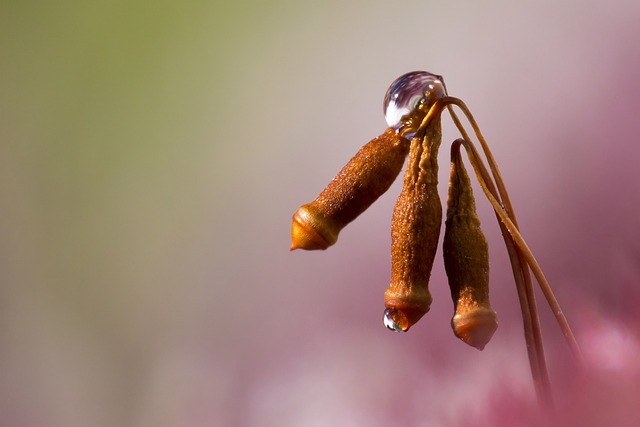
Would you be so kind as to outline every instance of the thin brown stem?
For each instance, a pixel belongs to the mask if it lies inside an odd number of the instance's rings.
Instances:
[[[578,362],[582,361],[581,352],[574,335],[565,316],[556,298],[537,261],[521,236],[520,237],[522,245],[514,238],[522,254],[526,258],[526,262],[532,270],[545,297],[558,323],[562,333],[575,358]],[[450,103],[457,105],[462,110],[472,126],[489,163],[502,199],[500,205],[504,210],[512,223],[515,231],[519,234],[517,222],[515,216],[507,191],[496,163],[481,132],[477,123],[464,103],[457,99]],[[460,130],[462,126],[450,107],[450,110],[457,126]],[[465,140],[470,141],[466,136]]]
[[[423,120],[420,128],[424,129],[433,118],[441,113],[445,106],[449,109],[454,122],[464,139],[456,142],[464,145],[481,187],[495,210],[511,263],[522,313],[525,337],[534,384],[539,401],[549,408],[553,407],[550,381],[547,368],[537,306],[529,269],[531,267],[541,289],[554,314],[564,336],[575,358],[581,360],[579,347],[564,315],[538,263],[519,232],[514,210],[496,162],[475,120],[464,103],[459,98],[445,97],[436,102]],[[464,113],[471,124],[480,143],[491,170],[490,175],[475,147],[451,106],[456,104]]]
[[[477,123],[464,102],[459,99],[455,98],[449,105],[453,104],[458,106],[463,112],[469,121],[479,142],[480,142],[484,154],[489,164],[493,176],[495,180],[498,191],[502,200],[502,204],[508,215],[517,226],[517,222],[513,208],[496,161],[491,152],[481,132]],[[448,108],[459,130],[462,126],[457,116],[451,107]],[[472,141],[467,137],[463,138],[467,141]]]
[[[548,389],[547,395],[551,395],[551,390],[546,361],[536,300],[528,264],[521,249],[516,246],[515,254],[519,261],[524,282],[524,289],[526,293],[528,306],[531,316],[532,330],[537,356],[542,377],[546,377],[542,384]],[[489,164],[501,198],[495,197],[499,201],[502,209],[514,224],[516,229],[518,228],[515,212],[512,206],[508,193],[497,164],[474,118],[462,100],[457,100],[451,104],[454,104],[461,108],[471,124],[478,139]],[[461,133],[466,134],[463,127],[450,105],[449,110],[456,125],[460,129]],[[470,138],[466,137],[466,141],[468,141],[474,151],[476,159],[481,159],[474,147],[470,142]],[[564,332],[563,324],[562,320],[558,320],[560,327]],[[569,326],[564,318],[564,325]],[[501,224],[501,229],[504,234],[504,228]],[[493,195],[497,196],[494,190]],[[499,211],[495,212],[499,215]]]
[[[580,361],[582,359],[580,350],[576,340],[572,333],[567,320],[553,293],[549,284],[536,259],[513,222],[502,210],[498,201],[482,182],[480,184],[482,188],[497,214],[523,255],[527,263],[531,268],[533,273],[540,285],[544,295],[558,321],[571,350],[575,358]]]
[[[497,216],[499,225],[503,236],[511,264],[519,300],[523,321],[525,339],[532,377],[538,400],[547,407],[552,407],[550,384],[540,333],[536,333],[539,328],[536,306],[531,304],[531,298],[526,288],[524,269],[525,265],[518,254],[517,247],[508,231],[502,223],[499,216]],[[487,170],[472,144],[466,144],[467,140],[459,139],[454,142],[452,148],[464,144],[479,182],[497,200],[499,199],[493,182]]]
[[[525,331],[525,336],[531,338],[527,343],[528,347],[532,347],[529,351],[536,354],[535,360],[530,357],[532,366],[537,363],[541,378],[545,378],[540,383],[548,388],[547,395],[550,395],[550,382],[548,378],[548,373],[536,300],[529,270],[521,252],[510,238],[506,238],[508,234],[498,215],[498,222],[504,237],[519,295]],[[499,193],[498,197],[493,182],[482,162],[480,161],[481,170],[483,179],[502,208],[517,226],[515,214],[497,164],[476,123],[466,106],[462,101],[456,99],[452,104],[458,105],[469,117],[478,138],[481,142],[485,155],[489,162]],[[475,158],[481,159],[457,116],[449,103],[448,108],[455,124],[474,152]]]

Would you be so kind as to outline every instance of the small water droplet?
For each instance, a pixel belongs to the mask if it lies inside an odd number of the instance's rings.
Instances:
[[[395,314],[396,310],[395,309],[387,308],[384,313],[383,322],[384,320],[384,325],[389,329],[396,332],[404,332],[404,330],[395,322],[393,318]]]
[[[394,81],[388,89],[384,99],[383,109],[387,123],[392,128],[400,133],[403,123],[403,118],[415,112],[418,108],[422,108],[421,115],[426,115],[428,108],[434,101],[445,96],[446,92],[442,77],[425,71],[415,71],[403,75]],[[408,136],[415,132],[416,128],[412,130]]]

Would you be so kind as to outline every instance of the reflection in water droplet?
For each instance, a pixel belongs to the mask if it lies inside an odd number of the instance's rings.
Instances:
[[[403,329],[397,324],[396,323],[393,318],[395,313],[395,309],[389,309],[389,308],[385,310],[384,315],[384,325],[389,329],[396,332],[403,332]]]
[[[444,97],[446,93],[442,77],[436,75],[425,71],[415,71],[403,75],[394,81],[390,86],[385,96],[383,107],[385,118],[389,126],[399,132],[403,124],[403,118],[417,111],[418,107],[422,109],[421,114],[423,118],[431,104],[438,99]]]

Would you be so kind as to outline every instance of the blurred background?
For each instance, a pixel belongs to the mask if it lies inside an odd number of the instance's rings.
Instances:
[[[468,1],[368,0],[316,2],[272,1],[3,1],[0,5],[0,427],[163,426],[427,426],[528,425],[537,415],[515,289],[499,229],[484,197],[476,190],[477,203],[491,249],[492,302],[499,316],[499,330],[482,353],[455,339],[448,325],[453,311],[441,257],[438,253],[431,280],[432,310],[408,334],[394,334],[382,327],[383,295],[390,277],[390,217],[402,180],[341,234],[337,245],[324,252],[289,252],[291,216],[299,205],[312,200],[361,146],[385,130],[381,101],[389,84],[404,72],[422,69],[444,75],[450,93],[466,101],[491,145],[513,199],[522,232],[540,262],[581,342],[588,369],[580,375],[545,304],[540,301],[544,337],[562,425],[636,425],[640,419],[640,312],[640,181],[639,177],[640,5],[637,1]],[[448,143],[458,136],[446,117],[441,163],[441,195],[445,198],[448,174]]]

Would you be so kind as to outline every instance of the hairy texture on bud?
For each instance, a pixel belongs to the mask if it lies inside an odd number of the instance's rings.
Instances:
[[[462,162],[459,145],[455,146],[452,150],[451,172],[443,248],[444,260],[455,311],[452,321],[452,327],[456,336],[469,345],[482,350],[492,337],[497,327],[497,318],[489,302],[489,266],[487,241],[481,230],[470,180]]]
[[[439,115],[427,127],[423,137],[417,136],[412,139],[409,158],[402,191],[395,205],[392,220],[392,274],[389,287],[385,293],[385,322],[391,329],[406,331],[422,317],[429,309],[432,299],[428,289],[428,284],[437,247],[442,219],[442,207],[437,191],[437,154],[441,141],[441,125]]]
[[[409,149],[409,141],[390,128],[368,143],[349,161],[332,181],[313,202],[300,207],[293,217],[291,250],[300,248],[309,250],[324,249],[334,244],[337,240],[340,230],[362,213],[389,188],[400,172]]]

